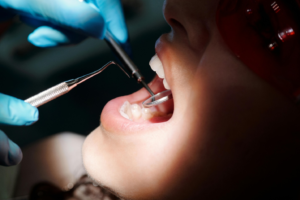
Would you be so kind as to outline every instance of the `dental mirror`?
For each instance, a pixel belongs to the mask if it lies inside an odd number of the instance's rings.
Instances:
[[[159,93],[153,96],[152,96],[143,102],[142,105],[146,108],[148,108],[156,106],[165,102],[169,100],[173,99],[171,90],[166,90],[164,91]]]

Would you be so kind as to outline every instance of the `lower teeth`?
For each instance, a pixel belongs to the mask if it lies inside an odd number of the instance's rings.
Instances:
[[[121,107],[119,111],[121,115],[121,116],[132,121],[137,121],[141,119],[148,120],[155,116],[155,115],[157,112],[158,111],[154,108],[142,108],[137,104],[133,104],[131,105],[127,100]]]
[[[131,106],[129,102],[127,100],[121,107],[119,111],[122,116],[127,119],[132,120],[132,113],[130,108]]]
[[[132,104],[134,105],[130,105],[130,107],[133,119],[136,120],[140,119],[142,115],[142,111],[141,107],[137,104]]]

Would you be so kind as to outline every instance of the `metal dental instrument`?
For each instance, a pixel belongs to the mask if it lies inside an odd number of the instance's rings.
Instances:
[[[100,73],[104,70],[109,66],[113,64],[118,66],[128,77],[130,77],[126,71],[123,68],[113,61],[111,61],[105,65],[98,70],[88,74],[75,79],[73,79],[63,82],[44,91],[40,93],[25,100],[25,101],[33,106],[38,107],[51,101],[67,93],[77,86],[78,85],[95,76]]]
[[[106,31],[105,36],[105,40],[109,46],[114,52],[120,60],[125,68],[126,68],[126,70],[130,71],[133,78],[134,77],[137,81],[138,83],[142,84],[145,89],[149,92],[151,96],[154,96],[154,94],[148,85],[145,83],[144,78],[137,67],[133,62],[128,55],[118,43],[113,38],[112,34],[108,31]]]
[[[108,31],[106,31],[105,36],[105,40],[118,57],[122,63],[125,68],[132,73],[131,75],[136,79],[138,83],[141,83],[146,90],[150,93],[151,97],[145,101],[143,102],[143,106],[147,108],[151,107],[156,106],[169,100],[172,99],[172,94],[170,90],[167,90],[162,92],[155,95],[148,85],[145,83],[144,78],[137,67],[129,57],[128,55],[118,43],[113,38],[112,34]]]
[[[164,102],[172,98],[172,96],[168,94],[168,98],[164,97],[160,93],[155,95],[153,92],[144,80],[144,78],[137,67],[133,62],[128,55],[119,44],[118,44],[109,31],[106,31],[105,36],[105,40],[111,49],[116,55],[122,63],[123,67],[119,66],[116,62],[111,62],[104,66],[100,69],[90,74],[73,80],[67,81],[57,85],[26,100],[24,100],[34,106],[38,107],[64,94],[65,94],[84,81],[100,73],[107,67],[111,64],[114,64],[121,68],[129,77],[128,72],[130,72],[132,77],[135,78],[138,83],[142,84],[143,87],[150,93],[151,97],[146,101],[148,102],[150,98],[152,103],[148,104],[143,103],[146,107],[150,107],[155,106]],[[81,0],[79,1],[85,1]]]
[[[142,104],[145,108],[148,108],[159,105],[160,104],[172,99],[173,98],[171,90],[165,90],[165,91],[158,93],[155,95],[144,101]]]
[[[127,71],[130,71],[132,76],[136,79],[138,83],[141,83],[146,90],[151,94],[151,97],[142,103],[144,107],[151,107],[156,106],[169,100],[172,99],[172,94],[170,90],[167,90],[163,92],[159,93],[155,95],[147,84],[145,83],[144,78],[141,74],[138,69],[133,62],[119,44],[114,40],[109,32],[106,32],[105,39],[110,47],[116,54],[123,64],[125,69],[116,63],[117,62],[112,61],[108,63],[98,70],[96,71],[78,78],[69,80],[61,83],[46,90],[36,95],[25,100],[25,102],[29,103],[33,106],[38,107],[51,101],[69,92],[78,85],[87,80],[100,73],[112,64],[116,65],[129,77],[130,77]]]
[[[144,78],[137,67],[133,62],[128,55],[114,38],[112,34],[108,31],[110,30],[106,30],[104,38],[108,45],[111,49],[116,55],[122,63],[123,67],[128,71],[131,72],[132,77],[134,77],[137,81],[138,83],[142,84],[145,89],[149,92],[151,96],[154,96],[154,94],[148,85],[145,83]],[[90,3],[90,0],[79,0],[77,1],[88,3]]]

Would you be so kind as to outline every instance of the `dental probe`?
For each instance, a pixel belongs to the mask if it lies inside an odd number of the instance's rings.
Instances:
[[[172,93],[171,90],[167,90],[159,93],[158,94],[154,94],[150,87],[145,83],[144,78],[137,67],[129,57],[128,55],[123,49],[113,38],[112,34],[108,31],[106,31],[105,36],[105,40],[118,57],[122,63],[125,68],[131,72],[133,77],[137,80],[137,82],[142,84],[147,91],[151,94],[151,97],[144,101],[142,104],[145,108],[150,108],[156,106],[172,99],[173,99]]]
[[[142,84],[143,87],[149,92],[151,96],[155,96],[153,92],[147,84],[145,83],[144,78],[137,67],[124,50],[116,41],[117,41],[109,31],[110,30],[106,30],[104,37],[104,38],[108,45],[111,49],[116,55],[122,63],[123,67],[127,70],[131,72],[132,77],[134,77],[138,83]],[[90,0],[79,0],[77,1],[88,3],[90,3]]]
[[[113,38],[112,34],[108,31],[106,31],[105,36],[105,40],[110,48],[111,48],[120,60],[125,68],[133,74],[130,75],[136,79],[138,83],[142,84],[145,89],[149,92],[151,96],[155,96],[153,92],[147,84],[145,83],[144,78],[137,67],[133,62],[128,55],[118,43]]]
[[[129,75],[123,68],[113,61],[110,61],[105,65],[98,70],[88,74],[75,79],[73,79],[63,82],[44,91],[40,93],[25,100],[25,101],[33,106],[38,107],[51,101],[67,93],[77,86],[78,85],[95,76],[100,73],[104,70],[109,66],[113,64],[117,66],[129,77],[131,77]]]

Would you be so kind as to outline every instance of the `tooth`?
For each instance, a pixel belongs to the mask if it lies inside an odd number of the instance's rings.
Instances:
[[[153,116],[153,111],[151,109],[147,108],[142,108],[142,118],[145,120],[151,119],[154,115]]]
[[[161,68],[156,71],[156,72],[159,77],[163,79],[164,77],[165,79],[165,75],[164,70],[165,69]]]
[[[135,104],[131,105],[131,112],[134,120],[136,120],[140,119],[142,114],[142,110],[140,106],[138,104]]]
[[[164,69],[161,61],[157,55],[154,55],[150,61],[150,63],[149,64],[153,71],[155,71],[159,77],[160,78],[164,79],[163,82],[164,86],[166,89],[170,89],[169,85],[166,80],[165,77]]]
[[[155,57],[154,55],[152,59],[151,59],[149,64],[153,71],[155,71],[160,78],[165,78],[164,68],[163,67],[162,63],[157,55],[155,55]]]
[[[163,84],[165,88],[165,89],[169,90],[170,88],[166,80],[166,79],[163,80]]]
[[[149,64],[153,71],[157,71],[157,69],[162,68],[163,68],[163,67],[162,63],[157,55],[158,54],[155,54],[150,61],[150,62]]]
[[[123,117],[132,121],[132,117],[131,106],[129,102],[127,101],[125,101],[123,105],[121,107],[119,111],[120,113]]]

